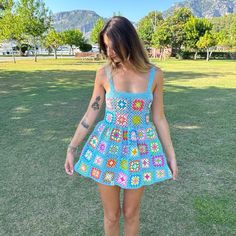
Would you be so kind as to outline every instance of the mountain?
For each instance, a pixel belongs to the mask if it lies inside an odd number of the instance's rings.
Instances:
[[[57,31],[61,31],[69,29],[79,29],[84,34],[85,38],[89,38],[91,32],[96,22],[99,18],[103,18],[105,22],[108,18],[104,18],[98,15],[96,12],[88,10],[75,10],[69,11],[61,12],[53,14],[53,26]],[[192,10],[193,14],[197,17],[204,17],[208,18],[217,17],[236,12],[236,0],[187,0],[175,3],[167,11],[163,12],[164,17],[172,13],[176,7],[186,7]],[[132,22],[135,27],[137,23]]]
[[[190,9],[196,17],[204,17],[208,18],[215,17],[219,17],[227,14],[234,13],[236,12],[236,0],[184,0],[186,1],[176,3],[172,5],[173,6],[166,11],[162,13],[164,14],[162,15],[166,16],[170,14],[174,11],[175,8],[184,7],[186,7]]]
[[[103,18],[96,13],[97,12],[86,10],[75,10],[71,11],[61,12],[53,14],[53,26],[57,31],[61,31],[71,29],[78,29],[84,34],[85,38],[89,38],[90,33],[94,26],[94,25],[98,19]]]

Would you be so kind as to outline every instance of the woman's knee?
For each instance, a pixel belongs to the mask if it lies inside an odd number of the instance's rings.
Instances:
[[[129,207],[124,207],[123,210],[124,219],[127,220],[131,221],[137,218],[138,216],[139,218],[139,207],[133,208],[132,208],[128,206]]]
[[[121,214],[121,209],[117,209],[117,210],[109,212],[105,212],[104,215],[104,217],[107,223],[111,225],[116,224],[118,222],[119,222]]]

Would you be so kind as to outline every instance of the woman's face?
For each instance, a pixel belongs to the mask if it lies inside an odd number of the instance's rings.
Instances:
[[[119,62],[120,60],[119,58],[116,54],[114,50],[113,50],[111,46],[112,44],[110,40],[105,33],[103,38],[104,40],[104,44],[105,42],[108,57],[110,57],[112,61],[113,60],[115,62]]]

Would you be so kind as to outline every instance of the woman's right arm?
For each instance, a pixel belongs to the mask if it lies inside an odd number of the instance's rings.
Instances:
[[[105,90],[103,85],[105,80],[105,73],[104,68],[101,68],[97,70],[94,85],[93,93],[86,111],[83,117],[80,121],[78,125],[74,135],[72,139],[71,138],[70,146],[74,147],[78,147],[94,123],[100,111],[102,106],[105,99]],[[73,149],[68,148],[67,151],[66,159],[64,167],[67,174],[72,175],[73,173],[73,165],[75,153],[71,150]]]

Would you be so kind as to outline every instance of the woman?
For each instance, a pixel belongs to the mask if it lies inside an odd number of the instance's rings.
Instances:
[[[121,213],[123,213],[125,222],[124,231],[126,236],[135,236],[139,234],[139,226],[140,204],[145,186],[169,179],[176,180],[178,169],[174,150],[169,132],[168,124],[164,114],[163,105],[163,74],[161,70],[150,63],[135,29],[127,18],[119,16],[114,16],[106,23],[99,35],[100,52],[104,53],[108,61],[106,65],[97,70],[93,93],[88,107],[68,147],[65,168],[66,174],[73,175],[73,170],[96,181],[104,210],[104,230],[106,236],[114,236],[119,235],[120,231],[119,225]],[[105,100],[106,108],[104,119],[98,122],[83,148],[78,161],[74,166],[74,158],[78,146],[86,135],[93,124]],[[124,197],[122,209],[120,205],[120,188],[124,189]]]

